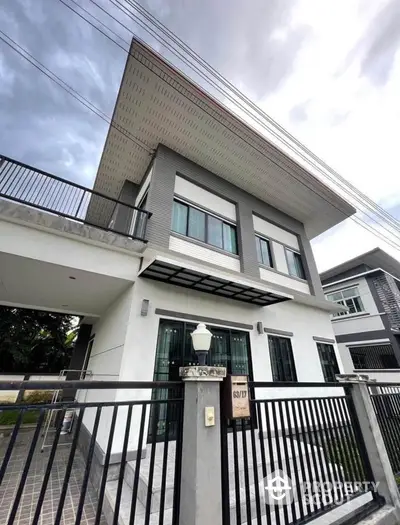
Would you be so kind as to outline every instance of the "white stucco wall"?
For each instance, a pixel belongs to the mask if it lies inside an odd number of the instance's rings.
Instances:
[[[323,382],[324,380],[316,344],[312,337],[334,339],[329,313],[321,310],[301,305],[290,301],[264,308],[255,307],[238,302],[145,279],[138,279],[134,286],[128,320],[119,321],[126,329],[124,343],[121,334],[112,338],[109,334],[104,333],[104,340],[111,340],[104,347],[123,345],[119,379],[123,381],[153,381],[154,365],[160,317],[168,317],[155,314],[156,308],[198,316],[211,317],[227,321],[252,325],[254,327],[249,332],[254,377],[255,381],[272,381],[272,376],[267,334],[258,335],[255,324],[261,320],[266,328],[293,332],[292,343],[298,381],[308,381]],[[258,388],[257,397],[299,397],[299,388],[275,388],[263,390]],[[121,390],[116,393],[116,400],[150,399],[151,390]],[[140,410],[136,410],[133,415],[129,447],[136,450],[140,415]],[[301,389],[301,396],[338,395],[343,391],[338,388],[325,389]],[[149,299],[149,310],[147,316],[141,316],[141,304],[143,299]],[[124,425],[119,428],[120,435],[114,441],[122,444]],[[129,309],[128,295],[120,306]],[[112,322],[111,318],[107,321],[103,321],[105,327]],[[211,332],[214,324],[208,323]],[[115,354],[109,353],[109,360]],[[338,356],[339,367],[342,369]]]
[[[259,233],[264,235],[268,238],[274,239],[295,249],[295,250],[299,250],[299,245],[298,241],[297,236],[289,232],[288,231],[254,215],[253,216],[253,220],[254,230]]]
[[[332,323],[335,335],[339,335],[350,334],[361,332],[365,332],[385,329],[382,319],[381,315],[368,315],[361,317],[356,317],[352,318],[351,316],[338,320],[334,319]]]
[[[338,343],[337,345],[343,367],[344,373],[352,373],[354,372],[354,368],[352,359],[348,348],[345,343]]]
[[[365,372],[371,380],[375,380],[378,382],[387,383],[385,382],[392,383],[400,383],[400,370],[393,369],[391,370],[370,370],[362,371],[363,375]],[[397,392],[398,394],[398,389]]]
[[[93,371],[93,380],[114,381],[119,379],[122,358],[126,339],[131,307],[133,300],[133,285],[112,304],[108,310],[93,327],[94,341],[87,369]],[[88,402],[109,401],[115,401],[117,394],[117,390],[87,390],[86,392],[80,391],[80,400]],[[98,444],[105,450],[107,443],[111,421],[112,408],[103,408],[98,433]],[[95,417],[95,409],[87,409],[83,421],[88,430],[92,430]],[[118,432],[113,443],[113,449],[118,450],[122,443]],[[124,412],[121,408],[120,424],[123,428]]]
[[[179,176],[175,176],[175,184],[174,193],[178,196],[185,198],[197,204],[201,207],[213,211],[219,215],[236,222],[236,205],[229,201],[218,196]]]
[[[87,243],[84,239],[67,237],[56,233],[51,233],[10,222],[0,220],[0,227],[1,251],[7,253],[54,264],[83,270],[103,275],[130,280],[134,280],[137,274],[140,259],[134,254],[130,255],[119,251]]]
[[[227,255],[194,243],[171,235],[169,242],[169,248],[172,250],[185,255],[197,258],[197,259],[218,265],[224,268],[240,272],[240,259]]]
[[[310,294],[310,290],[309,286],[307,282],[303,282],[296,279],[291,278],[290,276],[286,276],[273,271],[268,270],[264,268],[260,268],[260,278],[271,283],[277,284],[295,290],[305,293]]]

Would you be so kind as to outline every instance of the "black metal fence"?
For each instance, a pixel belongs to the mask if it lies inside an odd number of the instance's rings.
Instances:
[[[304,523],[360,496],[364,496],[363,504],[379,505],[372,486],[373,477],[351,397],[338,383],[318,384],[289,383],[284,386],[293,388],[293,397],[278,397],[280,383],[269,383],[253,382],[250,386],[252,413],[251,419],[234,421],[230,432],[228,422],[221,417],[223,490],[223,525],[246,523],[287,525]],[[274,499],[273,493],[289,486],[289,504],[280,504],[279,499]],[[310,397],[310,386],[320,387],[316,397]],[[321,390],[326,390],[326,395],[320,396]]]
[[[397,481],[400,485],[400,393],[400,384],[389,385],[381,383],[370,383],[370,390],[371,398],[387,451],[391,465]]]
[[[75,402],[60,401],[54,404],[0,404],[0,502],[0,523],[9,525],[27,523],[35,525],[72,523],[86,525],[148,524],[153,523],[178,525],[181,467],[183,411],[183,392],[182,383],[70,381],[67,387],[77,389],[77,397]],[[0,382],[0,391],[15,390],[65,390],[65,382],[30,381],[26,382]],[[168,399],[152,399],[149,390],[158,390],[180,392],[180,396]],[[158,416],[162,411],[165,428],[163,442],[157,441]],[[146,445],[146,434],[148,426],[152,427],[150,444]],[[170,441],[173,433],[176,441]],[[116,391],[120,400],[116,401]]]
[[[58,215],[99,228],[146,242],[146,226],[151,213],[77,184],[58,177],[14,160],[4,156],[0,156],[0,197],[28,205],[35,208]]]

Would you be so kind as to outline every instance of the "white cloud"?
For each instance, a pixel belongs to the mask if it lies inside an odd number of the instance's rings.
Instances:
[[[300,0],[293,15],[293,23],[303,24],[307,21],[313,28],[313,38],[305,42],[297,57],[292,74],[281,89],[258,102],[261,107],[313,151],[369,197],[384,207],[393,207],[400,204],[400,178],[398,174],[398,138],[400,134],[400,52],[396,53],[387,84],[378,86],[362,75],[360,59],[355,56],[349,56],[382,8],[383,3],[348,0],[315,3],[311,0]],[[379,245],[400,260],[400,251],[392,248],[348,219],[342,227],[320,238],[313,243],[316,259],[320,270],[325,269]],[[386,231],[380,228],[382,234],[387,235]],[[400,245],[399,237],[396,242]]]
[[[241,0],[205,0],[201,2],[180,1],[178,10],[172,1],[147,0],[147,5],[164,23],[237,86],[244,91],[271,116],[362,191],[386,208],[400,211],[400,178],[398,174],[398,138],[400,134],[400,41],[395,26],[400,16],[399,0],[281,0],[274,2],[255,0],[250,6]],[[0,89],[8,93],[0,107],[0,117],[8,124],[6,136],[2,137],[3,153],[42,168],[87,184],[92,183],[107,129],[106,124],[81,106],[7,48],[0,57]],[[58,2],[15,0],[6,10],[0,6],[1,27],[105,112],[111,114],[125,60],[123,52]],[[322,270],[378,245],[399,258],[400,252],[389,248],[350,220],[314,241],[317,264]],[[158,50],[171,57],[154,39],[144,34],[130,18],[123,17],[118,9],[112,12]],[[94,13],[123,37],[128,38],[129,33],[98,10]],[[182,68],[197,80],[195,73]],[[110,2],[100,0],[107,9]]]

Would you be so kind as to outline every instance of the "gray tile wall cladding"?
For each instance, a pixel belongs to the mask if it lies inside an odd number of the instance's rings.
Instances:
[[[224,198],[236,203],[237,208],[238,236],[239,248],[241,256],[241,269],[243,273],[251,277],[259,278],[259,269],[256,250],[252,217],[253,212],[298,235],[300,246],[302,251],[305,270],[312,294],[320,298],[324,298],[320,280],[310,243],[306,236],[303,224],[289,216],[215,175],[164,146],[160,145],[155,156],[153,174],[149,190],[147,207],[153,214],[148,224],[147,235],[150,245],[156,245],[168,248],[172,211],[175,175],[179,173],[184,177]]]
[[[392,276],[385,274],[381,274],[373,278],[373,282],[384,311],[387,314],[391,327],[400,327],[400,292],[395,281]]]

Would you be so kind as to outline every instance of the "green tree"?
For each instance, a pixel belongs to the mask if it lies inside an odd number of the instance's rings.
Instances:
[[[46,372],[57,373],[62,369],[68,367],[77,331],[73,328],[75,317],[56,313],[0,306],[0,372],[22,372],[29,373]]]

